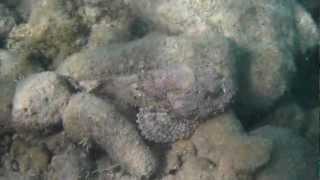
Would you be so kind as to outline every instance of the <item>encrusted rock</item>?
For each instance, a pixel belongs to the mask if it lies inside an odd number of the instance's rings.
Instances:
[[[63,115],[63,122],[65,131],[70,137],[79,142],[85,142],[90,143],[91,140],[98,144],[107,152],[110,157],[122,166],[131,174],[138,177],[150,177],[155,171],[157,166],[157,162],[155,157],[147,145],[143,141],[135,127],[120,114],[117,111],[113,105],[98,98],[92,95],[83,93],[72,96],[67,107],[66,108]]]
[[[168,175],[163,178],[163,180],[196,180],[194,179],[201,180],[214,180],[216,171],[215,166],[211,161],[205,158],[199,157],[191,157],[187,160],[186,160],[182,167],[180,171],[179,170],[176,174],[170,175]]]
[[[8,47],[15,49],[20,53],[25,55],[26,57],[31,56],[41,57],[42,64],[43,64],[49,68],[55,68],[67,56],[79,50],[82,44],[81,39],[83,39],[82,35],[86,34],[86,28],[81,23],[80,18],[75,14],[76,9],[75,4],[72,0],[41,0],[32,7],[32,11],[27,23],[20,25],[13,29],[9,36]]]
[[[3,157],[3,168],[5,168],[5,174],[0,174],[0,180],[2,177],[9,179],[27,180],[36,179],[40,179],[44,178],[46,172],[50,161],[50,153],[45,146],[32,144],[20,138],[14,139],[9,152]]]
[[[90,48],[105,47],[113,43],[125,42],[129,40],[129,23],[124,20],[117,20],[119,21],[114,21],[108,22],[102,21],[101,23],[93,25],[91,29],[91,33],[88,41],[88,47]]]
[[[202,124],[196,131],[191,139],[198,151],[198,156],[202,157],[206,157],[217,165],[217,171],[215,176],[218,178],[236,178],[239,176],[252,176],[258,169],[262,167],[270,160],[272,148],[272,143],[270,139],[247,135],[243,130],[239,121],[232,112],[229,112],[216,117]]]
[[[14,95],[17,82],[23,79],[27,76],[33,73],[37,72],[41,70],[38,66],[27,61],[22,58],[16,53],[6,50],[0,50],[0,90],[1,88],[0,95],[0,123],[1,129],[0,131],[4,131],[5,129],[9,128],[10,124],[11,115],[12,107],[12,103]]]
[[[73,180],[86,179],[89,177],[92,164],[88,156],[83,152],[76,148],[72,146],[69,146],[67,150],[64,152],[60,154],[53,156],[49,167],[49,171],[47,177],[48,180]]]
[[[70,86],[66,80],[62,77],[52,72],[44,72],[36,74],[30,76],[20,83],[18,84],[16,92],[13,103],[12,120],[13,124],[15,128],[21,131],[26,131],[46,133],[50,132],[56,128],[57,126],[61,125],[61,111],[66,105],[68,101],[71,94],[71,90]]]
[[[258,180],[298,180],[305,179],[314,180],[318,179],[317,154],[316,149],[309,144],[302,138],[293,133],[290,130],[282,128],[278,128],[270,126],[264,126],[249,133],[253,135],[271,139],[274,143],[274,150],[270,160],[268,164],[257,172],[255,178]]]
[[[8,37],[7,36],[10,32],[13,27],[17,24],[16,15],[12,12],[5,6],[2,4],[0,4],[0,39],[4,38]]]

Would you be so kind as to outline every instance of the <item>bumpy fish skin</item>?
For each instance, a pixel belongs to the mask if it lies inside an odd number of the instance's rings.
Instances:
[[[113,57],[106,60],[111,65],[114,60],[117,61],[117,67],[105,66],[111,71],[104,70],[103,74],[107,73],[112,76],[107,80],[102,80],[100,86],[92,92],[99,96],[111,96],[120,101],[131,106],[138,107],[140,111],[137,116],[137,123],[144,137],[152,141],[159,142],[170,142],[190,136],[199,123],[200,119],[204,119],[211,115],[224,111],[231,102],[236,92],[235,74],[234,65],[234,58],[232,54],[232,48],[228,41],[222,37],[217,35],[209,33],[198,39],[194,39],[189,37],[172,37],[163,35],[155,34],[146,37],[138,42],[134,42],[119,53],[119,58]],[[121,59],[125,60],[129,59],[136,63],[131,66],[124,67],[125,72],[120,72],[119,65]]]

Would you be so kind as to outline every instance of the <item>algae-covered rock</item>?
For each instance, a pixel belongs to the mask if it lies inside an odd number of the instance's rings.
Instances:
[[[0,90],[1,88],[0,95],[0,121],[1,131],[2,131],[10,126],[11,113],[12,107],[12,103],[14,95],[17,82],[23,79],[27,76],[33,73],[40,71],[41,69],[40,67],[29,62],[20,57],[18,54],[11,51],[5,50],[0,50]]]
[[[130,10],[125,0],[82,0],[77,2],[75,2],[79,5],[78,12],[79,16],[82,18],[85,24],[88,24],[88,26],[91,26],[95,24],[99,24],[99,22],[108,21],[116,21],[120,22],[122,20],[127,20],[131,18],[133,14],[130,14]]]
[[[319,13],[320,3],[318,0],[299,0],[299,1],[312,15],[315,20],[319,21],[320,15]]]
[[[20,83],[18,84],[15,95],[13,103],[12,122],[15,128],[21,131],[26,131],[46,133],[53,131],[57,127],[61,124],[61,112],[66,105],[71,94],[71,90],[70,86],[66,80],[62,77],[52,72],[44,72],[36,74],[30,76]]]
[[[8,34],[9,34],[11,30],[17,23],[16,16],[12,11],[2,4],[0,4],[0,39],[5,38],[6,38]]]
[[[33,7],[30,16],[26,24],[22,24],[15,28],[10,34],[8,43],[8,47],[16,49],[20,52],[18,53],[26,54],[26,57],[31,56],[43,57],[41,59],[42,63],[51,68],[55,67],[67,56],[79,50],[81,43],[80,43],[82,36],[87,29],[83,26],[82,27],[81,21],[75,12],[76,8],[74,2],[70,0],[66,1],[60,0],[42,0]]]
[[[179,171],[175,174],[166,176],[162,179],[165,180],[193,180],[197,179],[198,180],[215,180],[215,175],[216,171],[215,166],[211,161],[205,158],[197,157],[191,157],[187,160],[186,160],[182,167],[180,171]]]
[[[93,25],[91,29],[91,33],[88,42],[88,47],[90,48],[105,47],[113,43],[125,42],[129,40],[129,22],[125,22],[124,20],[117,20],[119,21],[114,21],[108,22],[102,21],[101,23]]]
[[[41,70],[41,69],[37,64],[33,64],[32,61],[27,61],[22,58],[19,54],[15,52],[10,50],[0,49],[0,81],[18,81],[24,78],[28,75]]]
[[[245,176],[251,176],[260,168],[264,166],[270,160],[272,149],[272,141],[266,138],[247,135],[243,130],[239,121],[232,112],[229,112],[216,117],[200,125],[191,139],[197,148],[198,156],[207,158],[217,165],[216,178],[235,178],[240,175]]]
[[[270,126],[266,126],[253,130],[250,134],[267,138],[272,139],[274,143],[274,151],[272,155],[269,163],[263,168],[258,171],[255,178],[258,180],[299,180],[303,179],[316,180],[318,177],[317,156],[316,149],[309,144],[302,138],[291,132],[290,130],[282,128],[278,128]]]
[[[24,179],[28,180],[29,179],[40,179],[44,178],[46,172],[50,161],[50,153],[45,146],[40,145],[32,144],[20,138],[14,139],[9,152],[4,156],[3,161],[4,162],[3,166],[6,172],[4,176],[9,179],[16,179],[20,180]],[[0,178],[1,180],[1,175]]]
[[[129,173],[138,177],[150,177],[155,172],[157,165],[156,159],[147,145],[145,144],[134,126],[120,114],[117,111],[113,105],[98,98],[92,95],[83,93],[72,96],[63,114],[63,123],[65,131],[70,137],[79,142],[88,141],[86,142],[94,141],[104,149],[112,159],[121,164]]]
[[[315,146],[317,146],[319,138],[320,133],[319,128],[319,108],[317,107],[309,109],[305,109],[295,102],[290,101],[282,104],[278,107],[272,112],[268,114],[268,116],[264,119],[265,123],[272,126],[284,128],[289,129],[294,132],[305,138]]]
[[[84,180],[89,177],[92,164],[92,163],[87,155],[83,152],[76,148],[72,146],[69,146],[67,150],[64,152],[60,154],[53,156],[49,167],[49,171],[47,175],[47,179],[50,180]]]
[[[307,119],[306,118],[306,111],[298,104],[294,102],[287,102],[278,107],[266,117],[265,122],[273,126],[287,128],[292,130],[302,135],[306,129],[309,123]]]
[[[194,144],[189,140],[180,140],[172,144],[170,148],[166,154],[165,163],[165,167],[164,174],[168,175],[171,174],[175,174],[175,172],[180,171],[185,161],[189,160],[188,159],[196,157],[197,153],[197,150]]]
[[[320,121],[319,123],[320,116],[319,111],[320,113],[320,107],[317,107],[310,110],[306,113],[306,117],[305,120],[308,125],[305,132],[304,133],[304,138],[305,136],[314,147],[318,147],[319,143],[320,135],[320,130],[319,125],[320,127]]]
[[[141,130],[143,135],[148,139],[158,142],[168,142],[187,137],[192,134],[198,122],[199,117],[205,119],[208,115],[223,111],[230,103],[236,91],[234,63],[234,59],[231,46],[225,38],[217,34],[208,33],[204,34],[201,38],[195,39],[188,37],[172,37],[163,35],[156,33],[152,33],[139,40],[133,41],[123,46],[116,45],[108,49],[100,48],[85,50],[70,57],[58,68],[57,72],[64,75],[69,76],[79,81],[90,80],[96,80],[100,81],[100,85],[91,91],[99,96],[112,96],[117,100],[128,104],[132,106],[140,108],[137,121]]]

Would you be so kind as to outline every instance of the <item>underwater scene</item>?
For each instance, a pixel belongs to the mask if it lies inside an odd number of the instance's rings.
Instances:
[[[320,180],[320,85],[320,18],[320,0],[0,0],[0,180]]]

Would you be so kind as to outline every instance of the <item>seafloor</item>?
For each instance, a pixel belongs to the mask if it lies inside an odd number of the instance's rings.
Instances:
[[[320,0],[0,0],[0,180],[318,180],[320,176],[319,142],[320,128],[319,48],[320,42]]]

